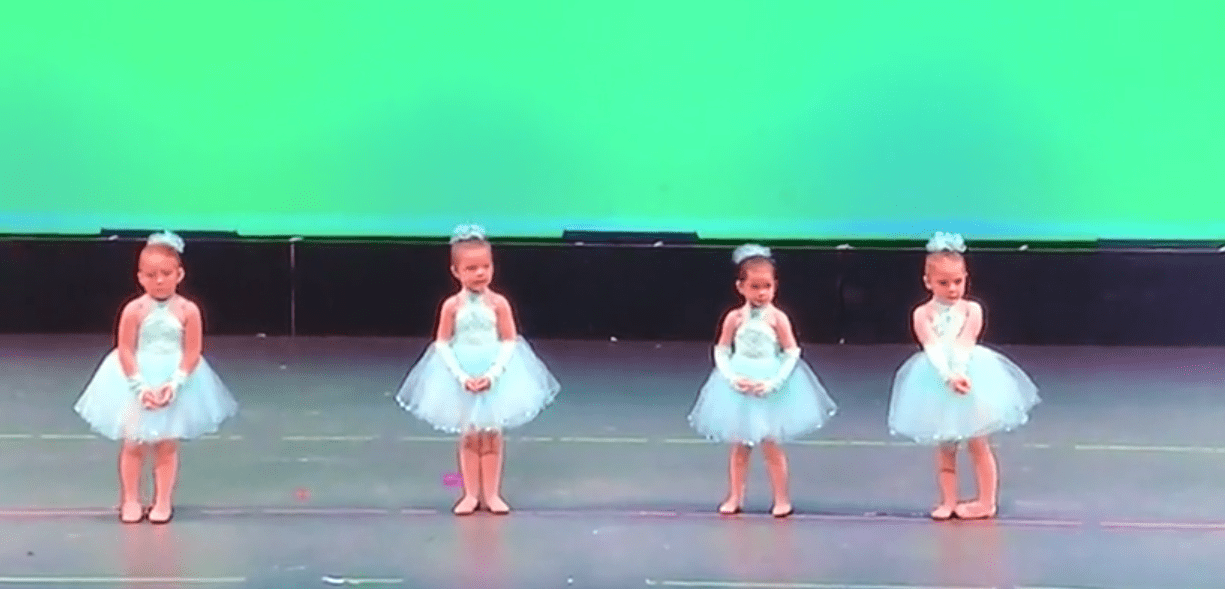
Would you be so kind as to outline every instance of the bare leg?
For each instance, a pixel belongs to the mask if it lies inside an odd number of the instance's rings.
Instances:
[[[120,508],[120,520],[125,523],[136,523],[144,519],[144,509],[141,502],[141,482],[144,463],[145,447],[141,444],[129,441],[123,441],[121,447],[118,460],[118,465],[121,501]]]
[[[932,518],[938,520],[946,520],[951,518],[954,514],[958,499],[958,491],[956,469],[957,444],[942,444],[937,451],[938,485],[940,496],[940,502],[931,513]]]
[[[728,498],[719,506],[719,512],[726,515],[739,513],[743,504],[746,487],[746,481],[752,447],[741,444],[735,444],[730,448],[729,461],[729,487]]]
[[[776,517],[786,517],[794,511],[789,498],[788,487],[788,465],[786,456],[781,446],[773,441],[764,441],[762,447],[768,472],[774,495],[774,505],[771,513]]]
[[[452,511],[457,515],[469,515],[475,511],[479,503],[480,475],[480,446],[481,440],[478,432],[468,432],[461,436],[458,446],[458,460],[463,490],[463,495]]]
[[[179,460],[179,443],[174,440],[159,441],[153,445],[155,459],[154,468],[154,503],[148,517],[152,523],[166,523],[173,517],[173,493],[176,485]]]
[[[502,515],[508,513],[510,508],[500,495],[500,486],[503,463],[504,440],[500,432],[490,431],[481,433],[483,438],[482,451],[480,458],[481,484],[484,502],[491,513]]]
[[[957,505],[956,513],[958,517],[965,519],[981,519],[994,517],[997,512],[998,480],[998,466],[989,441],[985,436],[969,440],[967,446],[974,466],[978,493],[977,500]]]

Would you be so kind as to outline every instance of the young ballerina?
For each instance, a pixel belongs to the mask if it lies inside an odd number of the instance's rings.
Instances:
[[[987,436],[1023,425],[1028,419],[1028,413],[1039,401],[1036,387],[1024,371],[999,353],[977,344],[983,325],[983,307],[978,303],[964,299],[968,275],[963,255],[966,248],[961,235],[938,233],[927,243],[924,284],[933,296],[913,311],[913,330],[923,350],[910,357],[896,373],[889,413],[889,428],[893,434],[908,437],[922,444],[938,446],[937,462],[940,502],[930,514],[935,520],[992,518],[997,514],[998,467]],[[957,445],[964,441],[967,445],[977,478],[978,496],[973,502],[959,502],[956,469]]]
[[[137,523],[147,517],[151,523],[164,524],[173,518],[173,494],[178,472],[178,441],[216,432],[222,422],[236,413],[237,404],[202,355],[202,317],[198,305],[175,293],[185,274],[180,257],[185,245],[180,237],[165,231],[151,236],[139,254],[137,279],[145,294],[127,303],[121,311],[117,332],[117,347],[106,356],[74,407],[97,434],[122,442],[118,463],[121,500],[119,519],[125,523]],[[141,482],[145,459],[149,454],[153,458],[154,498],[151,508],[144,508],[141,497]]]
[[[529,423],[553,400],[561,387],[518,332],[508,298],[489,289],[494,269],[491,246],[479,226],[459,226],[451,239],[451,273],[461,285],[461,291],[443,301],[435,341],[408,374],[395,398],[403,408],[440,430],[460,434],[457,455],[464,494],[452,510],[457,515],[469,515],[482,506],[495,514],[509,514],[510,508],[501,496],[500,485],[504,446],[501,431]]]
[[[801,351],[787,315],[772,305],[777,287],[774,261],[768,248],[747,243],[734,251],[733,259],[738,268],[736,288],[745,301],[744,306],[731,310],[723,319],[714,353],[715,368],[702,389],[688,420],[697,432],[711,439],[732,444],[729,461],[729,494],[718,510],[725,515],[739,513],[743,505],[751,448],[759,443],[762,447],[775,499],[771,513],[776,517],[786,517],[793,512],[788,490],[788,465],[781,443],[821,428],[836,411],[836,406],[810,367],[800,359]]]

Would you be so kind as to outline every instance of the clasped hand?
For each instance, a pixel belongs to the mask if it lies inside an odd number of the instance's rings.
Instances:
[[[949,379],[948,383],[955,392],[959,394],[968,394],[972,387],[972,383],[968,377],[959,375],[955,375]]]
[[[492,382],[490,378],[486,376],[480,376],[482,377],[468,378],[464,381],[464,388],[468,391],[474,393],[479,393],[488,391],[490,389]]]
[[[767,394],[767,385],[766,381],[762,381],[741,377],[736,380],[734,384],[739,391],[747,395],[763,397]]]
[[[175,399],[175,392],[173,387],[168,383],[155,388],[147,388],[143,390],[140,396],[140,401],[144,408],[150,410],[163,408],[169,405]]]

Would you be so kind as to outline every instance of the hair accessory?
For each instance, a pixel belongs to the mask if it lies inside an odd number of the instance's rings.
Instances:
[[[470,224],[456,226],[450,239],[450,243],[453,244],[463,241],[478,240],[486,240],[485,229],[479,225]]]
[[[166,230],[161,232],[152,234],[148,239],[146,244],[153,245],[162,245],[170,247],[180,254],[184,252],[185,244],[184,239],[173,233]]]
[[[732,257],[734,264],[739,264],[750,258],[759,257],[771,259],[771,250],[763,246],[756,244],[745,244],[736,248],[733,253]]]
[[[940,232],[936,232],[926,246],[927,251],[932,253],[949,251],[950,252],[964,253],[967,249],[963,238],[960,234]]]

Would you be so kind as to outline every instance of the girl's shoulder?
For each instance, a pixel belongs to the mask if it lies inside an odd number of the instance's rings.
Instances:
[[[954,305],[954,309],[968,316],[983,314],[983,305],[978,301],[967,299],[963,299]],[[936,311],[936,300],[933,298],[915,307],[912,314],[913,319],[929,318],[934,315]]]
[[[725,313],[719,325],[719,329],[722,337],[730,337],[739,327],[742,322],[743,310],[740,306],[730,310]]]
[[[767,321],[773,325],[790,325],[790,319],[787,313],[781,309],[771,304],[768,309],[765,315]]]
[[[484,297],[487,304],[494,309],[509,309],[511,305],[509,299],[505,296],[491,289],[487,289]]]
[[[966,306],[965,309],[965,316],[968,322],[969,321],[983,322],[985,313],[983,305],[977,301],[967,299],[964,302]]]
[[[144,315],[152,306],[152,298],[147,295],[141,295],[132,299],[125,304],[121,310],[121,314],[126,316],[131,315]]]
[[[933,311],[935,304],[935,299],[932,298],[916,306],[913,310],[911,316],[912,320],[916,323],[927,320],[930,320],[933,316]]]
[[[442,302],[440,308],[442,313],[454,312],[457,308],[461,300],[461,293],[455,293],[445,298]]]
[[[200,314],[200,308],[195,302],[181,295],[175,295],[170,302],[170,308],[176,312],[185,315],[196,315]]]

